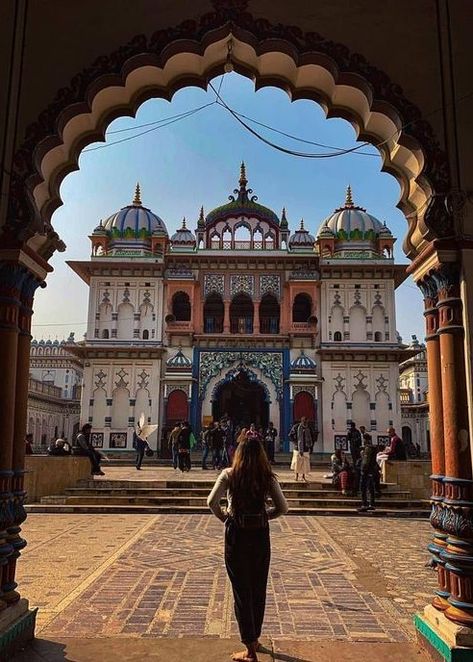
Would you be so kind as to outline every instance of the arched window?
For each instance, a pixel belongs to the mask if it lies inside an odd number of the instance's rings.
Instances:
[[[248,295],[242,293],[235,296],[232,301],[230,307],[230,324],[232,333],[245,334],[249,334],[253,333],[253,324],[254,308],[252,300]]]
[[[410,427],[408,426],[402,426],[402,439],[406,447],[412,443],[412,431]]]
[[[245,223],[236,226],[234,234],[235,244],[235,249],[249,249],[251,246],[251,231],[250,226]]]
[[[190,300],[188,294],[184,292],[178,292],[173,296],[172,303],[172,312],[176,321],[191,321],[191,309]]]
[[[311,315],[312,305],[311,297],[305,293],[298,293],[294,299],[293,303],[292,314],[292,318],[293,322],[308,322]]]
[[[366,311],[362,305],[354,305],[350,310],[349,322],[350,338],[351,342],[365,342],[367,337],[366,324]]]
[[[257,250],[261,250],[263,247],[263,234],[260,228],[256,228],[253,234],[253,249]]]
[[[149,338],[149,331],[146,329],[145,329],[142,334],[142,338],[145,340],[148,340]]]
[[[140,312],[140,334],[143,339],[148,339],[151,335],[151,331],[154,325],[153,320],[154,308],[152,304],[148,301],[144,301],[141,305],[139,310]]]
[[[334,341],[339,342],[343,341],[342,340],[342,334],[340,331],[336,331],[333,337]]]
[[[265,238],[265,246],[266,250],[273,250],[275,246],[275,242],[274,237],[272,233],[268,233]]]
[[[377,342],[381,342],[382,340],[382,333],[378,331],[377,330],[374,334],[374,340]]]
[[[108,329],[104,329],[102,332],[102,339],[109,339],[109,331]]]
[[[280,308],[279,303],[275,296],[268,293],[262,297],[259,308],[260,322],[260,332],[263,333],[275,334],[279,333],[280,315]]]
[[[125,429],[128,427],[129,405],[129,391],[124,388],[116,388],[112,395],[112,428],[119,429]]]
[[[230,228],[226,227],[224,230],[222,235],[223,249],[231,249],[232,247],[232,233]]]
[[[219,249],[220,247],[220,236],[217,234],[219,233],[215,233],[210,237],[211,247],[213,249]]]
[[[221,295],[214,292],[208,296],[204,304],[204,333],[223,333],[224,309],[224,304]]]
[[[129,303],[125,302],[120,304],[118,308],[117,327],[118,331],[117,335],[119,339],[131,340],[133,338],[134,316],[134,307]]]

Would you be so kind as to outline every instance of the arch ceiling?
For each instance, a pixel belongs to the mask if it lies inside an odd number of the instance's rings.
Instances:
[[[48,257],[61,245],[50,224],[53,212],[62,204],[59,191],[61,182],[68,173],[77,169],[80,152],[88,144],[103,139],[108,125],[119,116],[134,116],[140,105],[149,98],[158,97],[170,100],[177,90],[190,85],[206,88],[209,80],[224,71],[228,40],[232,39],[232,60],[236,71],[255,80],[256,89],[271,85],[285,90],[292,99],[311,99],[320,104],[328,117],[340,117],[349,121],[355,129],[358,139],[377,145],[382,157],[382,169],[395,177],[400,186],[399,207],[407,217],[408,229],[403,249],[413,259],[429,239],[452,234],[451,218],[446,212],[440,197],[449,187],[446,161],[429,124],[384,73],[369,65],[362,56],[350,53],[346,47],[328,40],[315,33],[303,33],[299,28],[274,25],[263,19],[254,19],[248,12],[234,8],[231,3],[216,3],[216,10],[196,20],[189,20],[175,28],[158,31],[149,39],[140,34],[114,53],[100,58],[72,79],[70,86],[59,91],[57,97],[28,130],[26,140],[15,156],[10,201],[9,216],[17,234],[22,230],[30,238],[34,232],[46,233],[48,248],[43,248],[43,256]],[[40,243],[37,237],[30,242],[36,249]],[[35,221],[31,222],[31,205],[35,213]]]

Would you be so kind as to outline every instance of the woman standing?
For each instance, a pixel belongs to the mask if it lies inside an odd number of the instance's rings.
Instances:
[[[302,417],[297,427],[297,447],[293,452],[293,456],[291,464],[291,468],[295,473],[295,480],[297,480],[300,472],[304,481],[307,481],[306,474],[310,473],[310,450],[312,446],[312,433],[306,418]]]
[[[235,606],[235,614],[239,627],[241,639],[246,647],[245,651],[233,654],[232,659],[242,662],[256,662],[265,608],[267,582],[270,559],[270,541],[268,521],[287,513],[288,507],[278,482],[272,470],[262,445],[256,436],[246,436],[241,438],[236,449],[232,466],[220,474],[208,498],[207,503],[212,511],[225,525],[225,562],[228,575],[232,584]],[[221,508],[220,501],[226,492],[228,505],[226,510]],[[271,509],[266,509],[266,500],[269,495],[274,505]]]

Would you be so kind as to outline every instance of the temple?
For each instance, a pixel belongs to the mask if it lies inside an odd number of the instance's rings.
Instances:
[[[188,418],[195,429],[226,414],[237,424],[267,425],[271,420],[280,432],[281,449],[288,448],[288,432],[293,421],[307,415],[319,431],[318,452],[331,452],[335,445],[345,447],[347,426],[351,420],[366,427],[381,442],[389,425],[400,427],[399,362],[408,356],[396,333],[394,289],[405,279],[405,266],[393,263],[393,236],[385,224],[354,203],[350,186],[344,204],[322,221],[314,237],[302,219],[292,234],[285,208],[280,215],[260,203],[249,186],[245,166],[242,162],[238,185],[227,203],[205,214],[202,207],[193,232],[184,218],[181,228],[169,238],[165,222],[143,204],[139,184],[132,202],[99,224],[91,234],[92,255],[90,261],[68,263],[90,287],[88,324],[85,342],[74,343],[70,350],[84,359],[83,420],[92,422],[95,444],[106,449],[131,449],[133,428],[142,411],[149,421],[158,422],[157,447],[166,431],[177,421]]]

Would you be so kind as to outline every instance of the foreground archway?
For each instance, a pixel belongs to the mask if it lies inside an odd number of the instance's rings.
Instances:
[[[322,105],[328,116],[344,117],[354,125],[360,139],[378,145],[383,158],[383,168],[395,176],[401,187],[400,206],[409,222],[404,251],[413,259],[412,272],[424,291],[426,308],[434,485],[433,523],[436,535],[432,548],[440,579],[440,589],[434,603],[451,621],[473,624],[473,574],[470,560],[473,556],[473,488],[467,414],[466,365],[461,287],[466,282],[459,243],[445,241],[454,235],[452,207],[443,205],[451,188],[447,163],[428,121],[384,74],[343,46],[314,33],[252,17],[246,10],[246,3],[217,3],[215,11],[180,25],[157,32],[150,38],[136,36],[125,46],[98,59],[61,90],[28,131],[13,160],[8,197],[8,218],[3,230],[2,274],[0,348],[0,399],[4,406],[3,442],[0,448],[1,489],[7,504],[0,522],[1,536],[9,542],[0,549],[0,563],[4,569],[0,596],[7,608],[18,602],[19,595],[14,589],[15,564],[24,543],[19,534],[24,517],[23,464],[30,325],[34,292],[52,268],[47,263],[53,252],[64,248],[49,221],[60,202],[59,187],[66,174],[77,167],[79,152],[91,142],[102,138],[109,122],[121,115],[132,115],[143,101],[154,96],[170,98],[177,89],[190,84],[205,87],[211,77],[223,72],[231,38],[233,67],[240,73],[255,78],[256,86],[275,85],[287,90],[291,97],[313,99]]]

